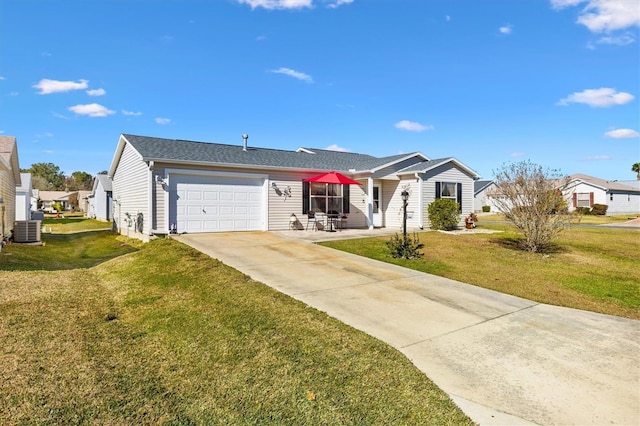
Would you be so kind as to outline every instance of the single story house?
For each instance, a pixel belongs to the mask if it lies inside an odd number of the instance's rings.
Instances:
[[[582,174],[569,175],[569,183],[565,192],[565,197],[569,200],[569,210],[572,211],[579,207],[593,207],[594,204],[603,204],[608,206],[607,211],[607,215],[636,215],[640,214],[640,187],[635,187],[615,181],[610,181]]]
[[[496,190],[497,186],[492,180],[478,180],[474,182],[474,212],[483,212],[483,207],[488,206],[490,212],[498,212],[499,210],[494,203],[492,197],[488,196],[491,192]]]
[[[89,196],[89,207],[88,216],[102,221],[112,221],[113,217],[112,182],[108,175],[104,174],[98,174],[95,178],[91,194]]]
[[[12,136],[0,136],[0,243],[10,237],[13,231],[14,223],[16,219],[16,188],[21,185],[21,179],[16,138]]]
[[[289,230],[292,214],[304,225],[308,211],[335,211],[348,216],[348,226],[359,228],[392,227],[401,229],[403,217],[401,193],[406,190],[410,195],[407,211],[407,226],[416,229],[430,226],[426,207],[436,198],[450,198],[456,200],[465,214],[473,211],[474,181],[479,177],[473,170],[454,158],[431,159],[419,152],[377,158],[370,155],[300,147],[296,151],[249,147],[245,138],[243,144],[234,145],[188,141],[121,134],[108,174],[112,180],[115,225],[120,232],[146,241],[156,234],[262,230]],[[310,183],[304,180],[328,171],[337,171],[361,183],[357,185]]]
[[[32,203],[33,192],[31,174],[29,173],[21,173],[21,184],[16,189],[16,207],[15,220],[25,221],[26,220],[31,220],[31,211],[35,209]]]
[[[39,195],[38,208],[43,210],[49,213],[54,213],[55,211],[54,204],[59,203],[62,207],[62,211],[66,210],[70,208],[71,200],[72,195],[77,194],[77,192],[57,191],[50,191],[40,190]]]

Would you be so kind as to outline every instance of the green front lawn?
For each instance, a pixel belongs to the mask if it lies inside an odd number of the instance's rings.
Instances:
[[[164,238],[144,245],[103,231],[68,234],[44,234],[45,246],[8,245],[0,254],[0,368],[0,424],[83,424],[110,425],[139,424],[256,424],[316,425],[321,424],[473,424],[448,397],[396,350],[250,278],[245,275],[178,242]]]
[[[640,320],[640,229],[622,229],[576,226],[560,235],[552,253],[544,255],[517,250],[517,240],[519,236],[510,225],[489,222],[481,218],[480,227],[504,231],[496,234],[479,234],[455,235],[438,232],[425,232],[418,234],[424,246],[422,259],[415,260],[393,259],[384,246],[389,237],[329,242],[323,244],[331,247],[368,257],[400,265],[482,287],[544,303],[632,318]]]

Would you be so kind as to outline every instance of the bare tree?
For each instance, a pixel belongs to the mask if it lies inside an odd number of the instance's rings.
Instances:
[[[504,164],[498,172],[494,171],[496,188],[488,192],[498,210],[521,231],[524,237],[523,245],[526,250],[535,252],[544,251],[550,244],[551,240],[568,227],[580,217],[568,212],[568,200],[565,199],[566,189],[569,183],[569,178],[562,176],[558,170],[546,169],[529,161]]]

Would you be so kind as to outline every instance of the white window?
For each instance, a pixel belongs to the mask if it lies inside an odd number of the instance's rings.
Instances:
[[[577,193],[576,204],[577,207],[591,207],[590,202],[590,193]]]
[[[441,190],[440,197],[443,198],[449,198],[455,200],[453,201],[457,201],[457,184],[452,182],[442,182],[441,185]]]
[[[310,210],[328,213],[338,213],[342,212],[343,200],[342,185],[338,184],[311,183],[309,187],[310,203]]]

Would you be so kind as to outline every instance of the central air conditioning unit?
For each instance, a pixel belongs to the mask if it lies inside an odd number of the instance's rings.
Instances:
[[[26,221],[14,221],[13,239],[15,243],[26,243],[41,242],[41,221],[37,220],[28,220]]]

